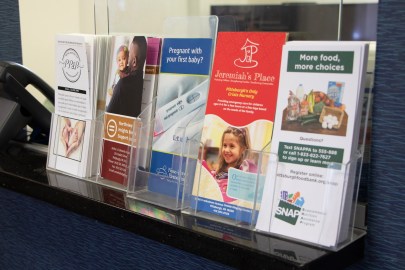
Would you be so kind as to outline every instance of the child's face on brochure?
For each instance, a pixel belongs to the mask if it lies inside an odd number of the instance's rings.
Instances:
[[[117,62],[119,70],[122,71],[125,69],[128,63],[128,59],[123,51],[120,51],[117,56]]]
[[[238,137],[237,137],[230,133],[224,134],[224,138],[222,146],[222,151],[221,153],[225,161],[228,165],[228,168],[233,167],[235,166],[242,152],[242,149],[240,145]]]

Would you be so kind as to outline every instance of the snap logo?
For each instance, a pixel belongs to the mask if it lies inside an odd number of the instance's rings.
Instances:
[[[279,204],[276,210],[275,217],[288,223],[292,225],[295,225],[300,215],[302,207],[305,201],[303,197],[300,196],[300,192],[290,193],[289,195],[287,191],[281,191],[281,198],[279,202]]]
[[[64,53],[61,60],[60,59],[59,63],[61,66],[63,73],[65,77],[68,81],[73,83],[79,80],[81,75],[81,71],[83,67],[79,55],[74,49],[70,48],[64,52]]]

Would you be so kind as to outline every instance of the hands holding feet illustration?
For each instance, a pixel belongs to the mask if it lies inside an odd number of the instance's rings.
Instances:
[[[64,119],[64,123],[61,131],[61,138],[60,138],[65,149],[65,153],[66,157],[68,157],[80,146],[84,132],[85,128],[85,122],[83,121],[77,121],[73,128],[70,119],[66,118],[62,118]]]

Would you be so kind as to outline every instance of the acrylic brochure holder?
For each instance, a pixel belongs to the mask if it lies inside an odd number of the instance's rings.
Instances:
[[[52,118],[47,160],[47,170],[49,170],[79,178],[87,180],[94,181],[98,170],[98,158],[100,153],[99,140],[101,138],[102,128],[102,124],[97,120],[80,120],[62,116],[53,113]],[[66,141],[71,136],[64,137],[67,131],[67,127],[69,127],[72,134],[76,127],[81,128],[83,133],[79,136],[77,142]]]
[[[154,154],[153,152],[151,139],[153,136],[156,118],[151,121],[143,123],[139,130],[139,135],[133,156],[133,160],[130,164],[132,165],[129,171],[129,183],[127,196],[130,198],[150,203],[162,207],[173,210],[177,210],[181,209],[183,188],[185,169],[186,158],[184,149],[186,144],[184,138],[189,138],[190,134],[198,133],[201,128],[199,121],[193,123],[193,121],[185,126],[178,125],[173,132],[178,140],[178,155],[173,155],[168,163],[171,164],[170,168],[163,166],[154,172],[151,169],[150,165],[151,159]],[[159,186],[163,183],[164,190],[160,190]]]
[[[97,183],[125,191],[127,190],[129,176],[130,174],[132,158],[135,151],[134,145],[136,145],[139,134],[139,129],[141,125],[141,122],[139,118],[105,113],[97,119],[97,123],[101,126],[100,130],[102,135],[98,138],[97,142],[100,150],[98,157],[98,168],[95,180]]]
[[[127,191],[128,179],[131,157],[131,148],[135,141],[140,125],[135,123],[141,122],[138,118],[134,118],[122,117],[126,121],[122,121],[120,116],[108,116],[108,114],[102,114],[93,120],[80,120],[70,119],[73,125],[76,123],[81,122],[85,124],[85,134],[78,147],[72,155],[65,154],[62,138],[65,117],[63,117],[53,114],[52,121],[52,125],[54,130],[51,134],[47,165],[47,169],[50,170],[84,180],[94,182],[117,189]],[[132,123],[133,127],[129,127],[128,123]],[[126,126],[126,128],[119,127]]]
[[[283,180],[279,178],[270,185],[273,192],[272,196],[262,201],[262,205],[272,205],[266,209],[266,213],[259,215],[256,225],[256,230],[261,233],[269,234],[312,245],[331,250],[338,250],[350,243],[353,237],[354,222],[358,192],[361,169],[362,155],[358,152],[347,164],[333,163],[329,164],[322,178],[314,166],[314,176],[310,175],[304,176],[297,176],[298,181],[316,182],[323,187],[311,196],[317,196],[320,202],[314,211],[313,205],[308,205],[309,201],[308,193],[300,193],[298,186],[295,193],[288,194],[283,187]],[[277,168],[277,175],[282,177],[283,173],[283,163],[278,163]],[[332,219],[326,218],[333,215]],[[340,190],[337,196],[337,190]]]
[[[218,166],[212,160],[218,156],[219,149],[206,145],[197,141],[189,141],[187,147],[188,148],[184,190],[183,203],[183,213],[232,225],[249,229],[253,229],[257,216],[259,210],[266,177],[274,178],[277,166],[277,155],[269,153],[268,151],[257,151],[251,150],[245,151],[245,162],[243,162],[239,169],[228,169],[228,179],[221,179],[215,171],[215,166]]]
[[[182,206],[182,200],[186,158],[184,150],[186,142],[199,136],[202,126],[201,118],[205,115],[205,101],[208,90],[209,72],[211,68],[209,63],[212,58],[217,30],[217,16],[203,16],[201,17],[170,17],[165,20],[161,60],[161,71],[159,75],[157,95],[151,107],[155,115],[152,120],[148,120],[140,115],[142,126],[139,131],[139,138],[133,160],[133,169],[130,170],[128,190],[128,197],[160,206],[173,210],[180,210]],[[207,73],[194,73],[189,71],[202,72],[204,65]]]
[[[282,181],[276,179],[282,171],[283,164],[278,161],[277,154],[261,151],[250,151],[249,155],[257,162],[258,172],[254,173],[240,171],[236,173],[229,173],[228,181],[225,190],[222,182],[212,176],[212,172],[204,160],[207,155],[208,147],[196,141],[189,141],[185,174],[183,205],[182,213],[256,231],[260,233],[268,234],[319,247],[336,251],[349,243],[353,237],[354,221],[361,167],[362,155],[358,154],[347,164],[330,163],[325,176],[316,180],[323,183],[324,190],[320,194],[323,198],[323,203],[320,210],[311,213],[305,210],[304,199],[294,194],[287,194],[284,201],[280,199]],[[286,234],[273,232],[272,223],[277,218],[282,219],[286,227],[296,222],[305,223],[309,226],[319,226],[319,230],[313,233],[315,237],[309,240],[305,240]],[[329,209],[337,208],[341,210],[331,214],[336,215],[335,224],[327,223],[322,224],[322,219],[316,215],[327,213]],[[333,186],[337,178],[341,181],[343,191],[335,201],[330,201],[331,193],[336,191]],[[336,234],[336,242],[331,245],[324,244],[321,238],[330,234]],[[311,181],[314,179],[306,179],[302,176],[302,181]],[[258,223],[268,225],[257,228]],[[337,172],[343,174],[338,177]],[[295,230],[292,226],[291,230]]]

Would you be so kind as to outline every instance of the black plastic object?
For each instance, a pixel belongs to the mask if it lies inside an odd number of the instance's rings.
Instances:
[[[49,135],[51,120],[51,112],[25,89],[28,85],[32,85],[42,93],[54,105],[55,94],[54,89],[39,77],[27,68],[17,63],[4,61],[0,61],[0,147],[1,147],[16,136],[24,127],[28,125],[35,130],[41,130],[42,133]]]

